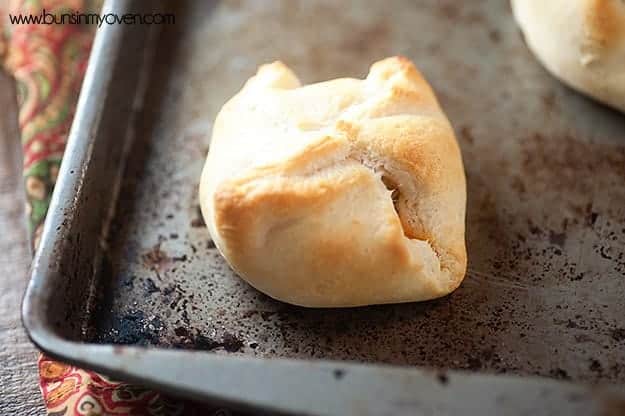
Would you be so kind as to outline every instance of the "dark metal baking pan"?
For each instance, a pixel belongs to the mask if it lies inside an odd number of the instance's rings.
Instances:
[[[73,363],[186,396],[285,412],[316,414],[526,414],[566,414],[624,410],[622,400],[587,385],[603,384],[620,391],[625,379],[625,117],[572,92],[548,75],[527,51],[505,1],[405,0],[336,2],[332,0],[259,2],[245,1],[159,3],[121,0],[106,2],[106,9],[117,13],[167,11],[175,14],[176,23],[167,26],[105,25],[98,32],[65,157],[24,302],[24,323],[33,341],[51,355]],[[421,303],[327,310],[305,309],[283,304],[262,295],[235,276],[213,246],[199,214],[197,192],[199,176],[209,143],[211,124],[220,107],[262,63],[281,58],[307,82],[343,76],[364,76],[372,61],[399,53],[414,60],[434,87],[459,136],[468,180],[467,242],[470,268],[459,290],[442,299]]]

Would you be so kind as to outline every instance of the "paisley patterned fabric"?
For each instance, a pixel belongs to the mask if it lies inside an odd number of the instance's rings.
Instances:
[[[16,80],[19,106],[19,123],[24,154],[24,173],[27,201],[27,211],[32,244],[37,244],[64,149],[66,137],[73,117],[74,107],[87,62],[93,32],[92,28],[73,25],[16,24],[7,26],[4,33],[8,36],[4,65]],[[81,10],[85,6],[82,0],[52,0],[44,1],[11,1],[8,12],[14,15],[38,14],[43,9],[52,12],[63,10]]]
[[[101,375],[57,362],[43,356],[39,359],[40,385],[49,415],[82,415],[86,416],[105,415],[151,415],[158,416],[200,414],[200,408],[188,403],[173,400],[156,392],[140,387],[124,383],[115,382]]]
[[[53,188],[55,183],[85,70],[94,33],[94,27],[77,25],[9,24],[8,14],[36,15],[45,9],[47,13],[99,11],[101,0],[11,0],[0,0],[0,53],[5,67],[16,79],[19,110],[19,121],[24,159],[24,180],[27,198],[26,207],[32,247],[37,246]],[[233,415],[228,410],[205,407],[188,401],[175,400],[152,390],[126,383],[111,380],[99,374],[55,361],[41,354],[38,363],[41,390],[49,416],[78,415],[93,416],[116,415],[136,416],[143,415]]]

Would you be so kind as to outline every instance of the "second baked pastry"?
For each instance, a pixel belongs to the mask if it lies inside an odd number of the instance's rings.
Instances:
[[[512,0],[511,5],[517,21],[524,34],[528,46],[551,73],[572,87],[602,102],[625,112],[625,0]]]

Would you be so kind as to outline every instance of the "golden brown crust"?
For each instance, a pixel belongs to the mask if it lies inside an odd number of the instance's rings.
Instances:
[[[615,47],[618,43],[623,41],[625,30],[625,7],[623,1],[619,0],[591,0],[585,12],[585,22],[587,30],[588,41],[601,48],[610,48]]]
[[[374,64],[366,80],[340,79],[302,87],[288,68],[279,63],[264,66],[222,110],[216,122],[210,151],[200,184],[200,200],[204,216],[217,246],[236,271],[255,287],[275,298],[295,304],[318,307],[359,305],[426,300],[447,294],[460,284],[466,269],[466,255],[464,239],[465,181],[460,152],[452,130],[429,86],[409,60],[395,57]]]

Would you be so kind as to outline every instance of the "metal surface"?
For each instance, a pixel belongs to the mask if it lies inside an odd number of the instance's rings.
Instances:
[[[98,36],[69,144],[24,305],[24,321],[34,341],[42,348],[69,361],[192,396],[266,406],[281,411],[302,411],[306,399],[318,403],[317,414],[366,414],[363,408],[390,413],[458,411],[461,402],[480,396],[468,408],[469,414],[506,409],[516,415],[528,410],[519,403],[498,399],[500,391],[526,397],[535,414],[570,414],[572,402],[597,411],[624,409],[589,390],[553,382],[450,374],[451,379],[481,380],[446,385],[439,396],[440,379],[430,373],[377,367],[265,360],[269,358],[330,359],[527,376],[537,375],[580,382],[625,383],[625,117],[576,94],[549,76],[526,50],[505,1],[350,1],[276,1],[176,2],[176,25],[163,27],[158,39],[150,42],[146,26],[105,26]],[[278,58],[292,66],[305,83],[341,76],[364,76],[373,60],[400,53],[414,60],[432,85],[458,134],[468,179],[467,240],[470,270],[461,287],[449,297],[425,303],[328,310],[303,309],[276,302],[250,288],[231,272],[211,243],[198,211],[197,188],[213,118],[222,105],[261,64]],[[139,70],[149,44],[157,45],[148,72]],[[167,347],[171,350],[100,346],[81,342]],[[106,4],[120,13],[141,2],[117,1]],[[148,86],[143,106],[134,98],[142,80]],[[124,161],[119,198],[110,195]],[[330,377],[337,367],[363,377]],[[266,379],[283,396],[273,398],[266,389]],[[540,396],[542,382],[559,393]],[[109,228],[104,221],[115,208]],[[169,375],[179,368],[175,382]]]

